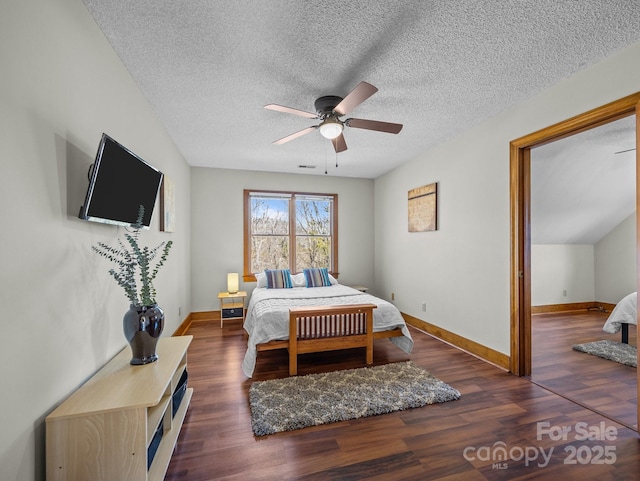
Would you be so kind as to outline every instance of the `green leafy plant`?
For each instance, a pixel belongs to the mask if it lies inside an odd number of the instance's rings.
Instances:
[[[93,251],[113,262],[118,266],[117,270],[112,268],[108,272],[124,290],[132,306],[148,306],[156,304],[156,293],[153,282],[162,266],[165,262],[173,241],[163,242],[154,248],[140,247],[139,242],[140,231],[143,227],[142,220],[144,213],[144,207],[140,206],[139,212],[136,222],[132,227],[134,233],[124,233],[124,240],[118,239],[116,247],[98,241],[97,246],[92,246]],[[154,266],[154,260],[159,256],[157,260]]]

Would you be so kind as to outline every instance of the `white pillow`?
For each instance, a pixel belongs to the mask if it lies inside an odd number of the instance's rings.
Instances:
[[[331,285],[334,285],[339,284],[338,280],[335,278],[330,274],[328,275]]]
[[[299,273],[297,274],[293,274],[291,275],[292,283],[293,287],[306,287],[306,282],[305,278],[304,273]]]
[[[255,274],[256,279],[257,283],[256,287],[261,288],[266,288],[267,286],[267,282],[266,275],[264,272],[260,272]]]

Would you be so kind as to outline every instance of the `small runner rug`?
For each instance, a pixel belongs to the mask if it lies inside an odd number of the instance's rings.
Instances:
[[[628,344],[618,342],[610,340],[602,340],[583,344],[578,344],[571,346],[574,350],[586,353],[633,367],[637,367],[637,348]]]
[[[324,424],[376,415],[459,399],[461,393],[410,361],[372,367],[338,371],[254,382],[251,386],[249,394],[252,428],[255,435],[259,436]]]

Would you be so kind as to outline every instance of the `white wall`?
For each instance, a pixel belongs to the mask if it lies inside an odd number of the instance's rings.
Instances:
[[[373,180],[367,179],[340,178],[322,175],[301,175],[200,168],[191,168],[191,224],[192,228],[191,245],[192,259],[191,268],[192,301],[193,311],[207,311],[219,309],[217,293],[226,290],[226,272],[243,272],[243,189],[291,191],[338,194],[339,246],[339,281],[344,284],[359,284],[373,287],[374,276],[373,267],[374,244],[373,239]],[[243,283],[241,278],[240,288],[250,293],[256,283]]]
[[[0,27],[0,203],[1,246],[0,253],[0,308],[2,328],[0,339],[0,370],[3,387],[0,391],[0,478],[4,481],[44,480],[44,418],[55,406],[126,345],[122,330],[122,317],[128,308],[127,298],[108,274],[109,263],[92,252],[90,247],[98,241],[110,242],[122,233],[124,229],[78,220],[77,215],[87,188],[87,170],[95,155],[103,130],[170,176],[176,184],[177,232],[173,234],[159,233],[159,216],[155,212],[150,230],[142,233],[142,242],[152,245],[171,238],[175,245],[157,279],[158,300],[167,313],[164,335],[169,335],[179,326],[178,307],[190,311],[189,242],[189,168],[80,0],[15,0],[1,2]]]
[[[635,211],[595,245],[595,300],[615,304],[628,294],[637,290],[636,245],[636,216]]]
[[[640,90],[640,42],[571,77],[551,88],[432,149],[375,181],[375,259],[376,289],[388,298],[393,290],[396,294],[396,304],[402,311],[508,355],[510,344],[510,277],[509,148],[510,141]],[[408,233],[406,217],[408,190],[432,182],[439,182],[439,212],[440,226],[438,232]],[[427,313],[421,311],[421,302],[427,302]]]
[[[578,302],[598,301],[615,304],[628,294],[636,290],[636,217],[635,212],[613,229],[595,245],[532,245],[531,256],[532,270],[531,289],[532,305],[537,306]]]
[[[596,300],[595,293],[595,272],[594,245],[531,245],[531,305],[536,306],[584,302],[590,302]]]

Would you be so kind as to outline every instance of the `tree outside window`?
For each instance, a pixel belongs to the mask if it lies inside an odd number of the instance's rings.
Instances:
[[[245,280],[251,280],[255,273],[270,269],[289,269],[292,273],[301,272],[304,268],[325,267],[335,275],[337,270],[337,194],[316,194],[285,192],[253,191],[245,190]]]

